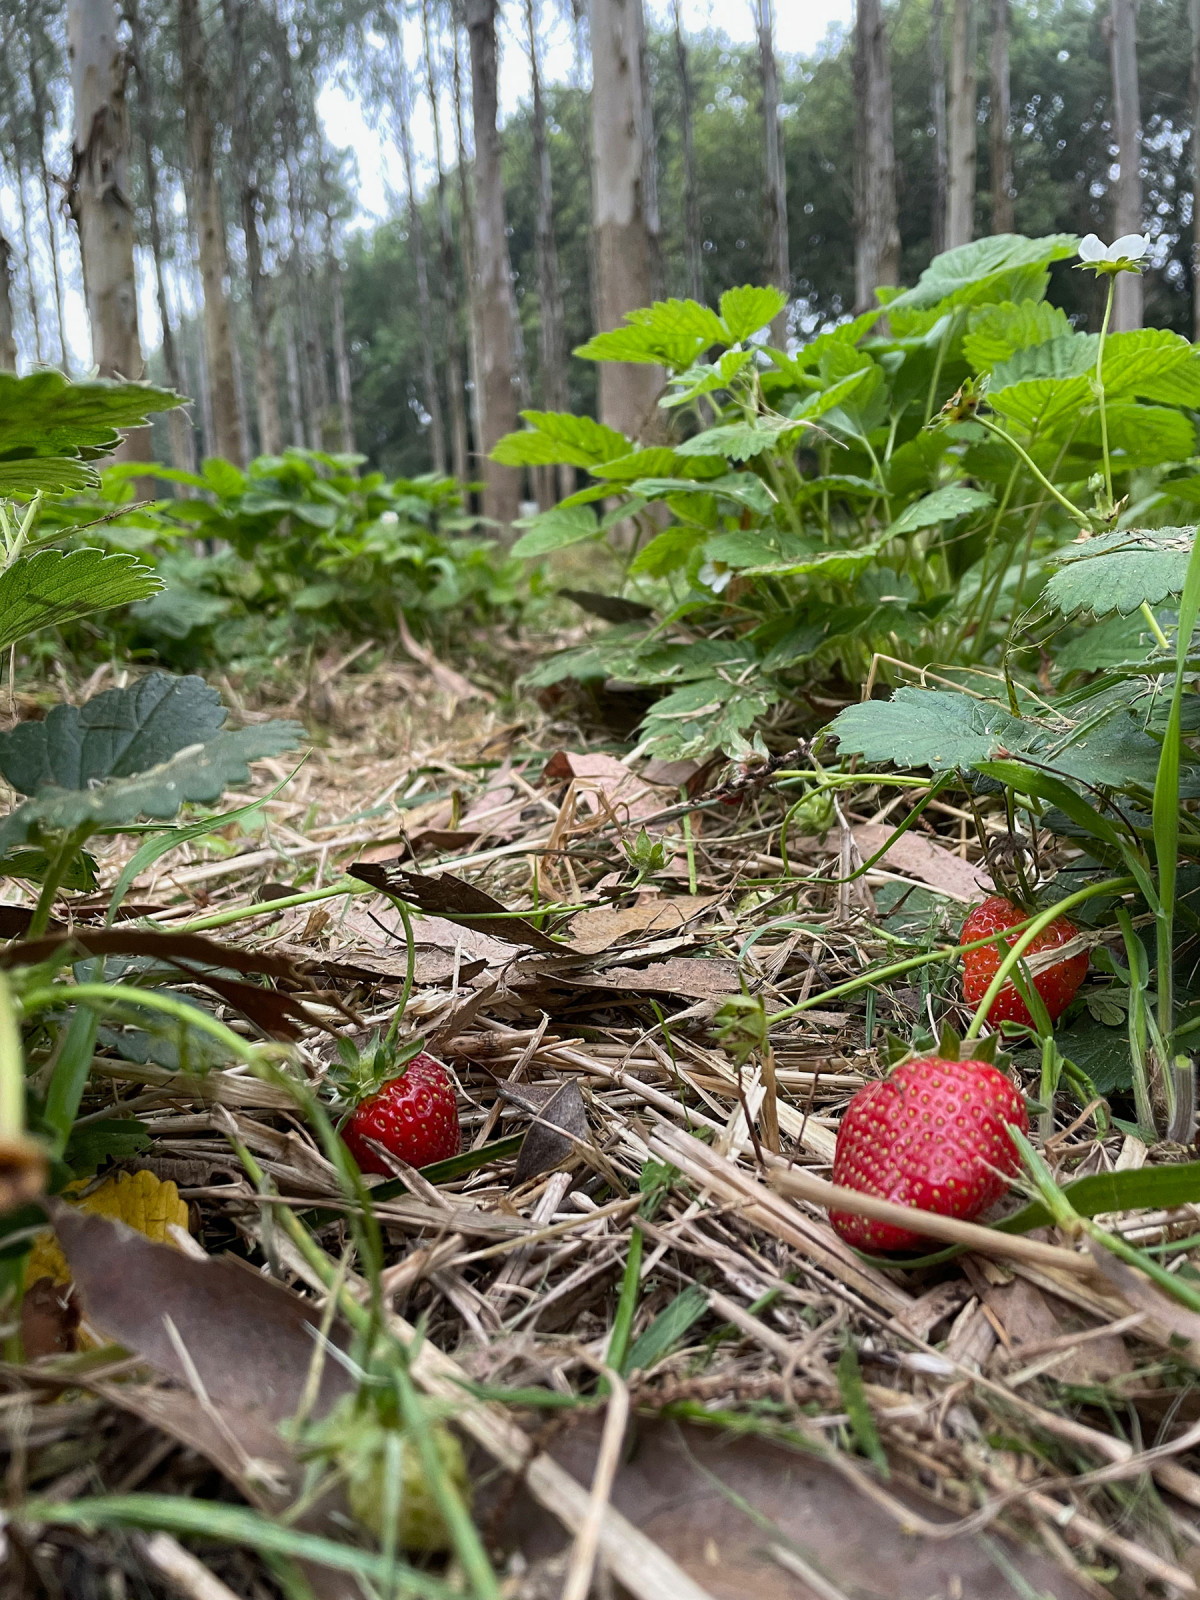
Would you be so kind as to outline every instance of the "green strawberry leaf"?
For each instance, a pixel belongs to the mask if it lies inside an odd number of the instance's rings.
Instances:
[[[0,574],[0,652],[44,627],[57,626],[112,607],[142,601],[164,589],[158,574],[131,555],[86,548],[68,552],[46,549],[17,560]]]
[[[1116,612],[1123,616],[1138,610],[1143,603],[1153,607],[1181,593],[1195,530],[1180,527],[1115,531],[1067,546],[1054,556],[1059,569],[1045,586],[1044,597],[1048,604],[1067,616],[1086,610],[1098,617]]]

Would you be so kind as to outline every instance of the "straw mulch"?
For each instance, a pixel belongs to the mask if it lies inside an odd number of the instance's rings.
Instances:
[[[252,833],[202,841],[165,857],[134,892],[157,927],[201,927],[237,907],[262,907],[210,935],[288,958],[316,1026],[293,1048],[297,1071],[319,1088],[341,1034],[360,1040],[391,1021],[406,975],[405,937],[391,902],[364,889],[277,911],[262,899],[336,886],[356,860],[469,881],[517,912],[562,903],[566,953],[529,947],[516,924],[467,927],[453,913],[416,918],[415,980],[404,1026],[450,1065],[461,1091],[464,1150],[502,1144],[506,1153],[437,1186],[414,1174],[376,1209],[387,1243],[386,1292],[397,1330],[425,1329],[414,1372],[429,1395],[458,1395],[457,1421],[476,1446],[481,1517],[512,1595],[630,1592],[645,1600],[745,1592],[802,1596],[1185,1595],[1200,1593],[1200,1321],[1145,1280],[1050,1228],[1026,1238],[947,1227],[971,1248],[943,1264],[905,1271],[870,1266],[832,1234],[823,1203],[839,1118],[854,1089],[880,1072],[884,1033],[965,1018],[944,965],[825,1004],[823,995],[877,963],[951,937],[982,873],[966,815],[936,801],[912,848],[845,883],[915,796],[868,789],[846,795],[826,838],[791,836],[786,868],[778,831],[787,801],[766,784],[732,807],[680,792],[694,771],[630,770],[548,716],[519,727],[415,667],[325,685],[328,733]],[[318,1301],[324,1286],[276,1229],[230,1143],[240,1139],[285,1202],[317,1219],[315,1237],[335,1263],[346,1247],[343,1191],[282,1089],[227,1065],[187,1074],[100,1046],[83,1118],[139,1117],[154,1142],[126,1165],[174,1182],[189,1209],[193,1244],[211,1256],[230,1251]],[[52,1498],[118,1487],[213,1493],[211,1466],[172,1435],[91,1391],[54,1389],[30,1358],[4,1375],[10,1483]],[[180,1592],[140,1547],[59,1531],[26,1551],[27,1592],[85,1593],[62,1574],[87,1571],[92,1587],[120,1568],[138,1592]],[[1063,1095],[1046,1157],[1059,1178],[1181,1157],[1110,1131]],[[741,989],[775,1012],[805,1001],[741,1065],[714,1040],[715,1011]],[[1194,1207],[1106,1219],[1142,1247],[1199,1233]],[[208,1563],[233,1594],[271,1595],[274,1581],[250,1553],[213,1552]],[[634,1483],[638,1429],[667,1481],[685,1453],[698,1473],[689,1490]],[[638,886],[628,853],[643,829],[665,858]],[[798,1472],[786,1504],[754,1474]],[[710,1531],[689,1520],[688,1498],[704,1493]],[[455,1379],[486,1386],[487,1397],[465,1405]],[[129,849],[121,842],[101,864],[110,883]],[[631,1296],[628,1265],[636,1231],[641,1267]],[[262,764],[260,794],[287,772]],[[803,1523],[804,1495],[830,1509]],[[1190,1274],[1187,1250],[1162,1259]]]

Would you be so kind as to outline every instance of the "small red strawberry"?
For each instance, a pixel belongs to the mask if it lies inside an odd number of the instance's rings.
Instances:
[[[1090,958],[1085,950],[1039,972],[1033,978],[1033,985],[1045,1005],[1052,1022],[1064,1012],[1087,974]],[[961,929],[960,942],[967,943],[993,935],[1027,919],[1028,913],[1006,898],[993,894],[969,914]],[[965,953],[963,957],[963,998],[973,1007],[980,1003],[1004,956],[996,944]],[[1013,982],[1006,981],[988,1010],[987,1021],[994,1027],[1007,1020],[1032,1026],[1030,1013]],[[1067,943],[1079,931],[1066,917],[1057,917],[1025,950],[1026,957]]]
[[[832,1177],[836,1185],[942,1216],[971,1221],[1006,1192],[1008,1178],[1018,1170],[1019,1158],[1006,1124],[1029,1129],[1024,1101],[1005,1075],[987,1062],[928,1056],[897,1066],[887,1079],[864,1086],[853,1096],[839,1129]],[[829,1221],[841,1238],[857,1248],[873,1252],[915,1249],[925,1243],[918,1231],[831,1210]]]
[[[409,1060],[401,1075],[386,1081],[378,1091],[360,1102],[342,1127],[341,1136],[363,1172],[392,1176],[395,1172],[367,1141],[371,1139],[406,1163],[419,1168],[455,1156],[460,1150],[460,1128],[454,1086],[445,1066],[424,1051]]]

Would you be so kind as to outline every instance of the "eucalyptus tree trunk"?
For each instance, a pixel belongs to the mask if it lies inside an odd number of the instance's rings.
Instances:
[[[1200,342],[1200,0],[1189,0],[1189,13],[1191,32],[1191,159],[1193,182],[1192,307],[1193,339]]]
[[[1014,187],[1011,127],[1011,91],[1009,37],[1009,0],[992,0],[989,51],[990,146],[991,224],[993,234],[1010,233],[1014,227]]]
[[[254,175],[246,172],[241,189],[240,202],[249,288],[254,364],[255,401],[260,451],[266,455],[277,455],[283,450],[283,438],[275,355],[271,334],[274,300],[270,281],[263,269],[259,211],[259,193]]]
[[[1113,188],[1113,237],[1143,232],[1141,181],[1139,167],[1140,145],[1140,116],[1136,34],[1136,0],[1112,0],[1107,26],[1113,82],[1113,141],[1117,147],[1118,175]],[[1116,280],[1112,329],[1126,332],[1143,326],[1143,285],[1137,273],[1120,273]]]
[[[593,75],[592,102],[593,214],[597,253],[599,329],[606,332],[620,325],[626,313],[649,304],[653,297],[653,255],[644,183],[646,153],[642,63],[644,27],[641,0],[592,0],[591,17]],[[654,432],[656,401],[664,379],[660,367],[643,364],[604,362],[599,367],[599,420],[637,440]]]
[[[11,295],[11,267],[12,251],[8,242],[0,233],[0,371],[17,372],[17,351]]]
[[[479,352],[480,346],[478,288],[475,265],[472,187],[464,128],[462,73],[457,15],[452,16],[452,81],[456,160],[461,222],[460,238],[464,280],[466,287],[467,357],[470,380],[471,421],[477,449],[482,435],[482,411]]]
[[[679,0],[673,0],[673,34],[680,95],[681,136],[683,153],[684,191],[685,253],[688,295],[698,301],[703,299],[703,260],[698,185],[694,141],[693,89],[688,49],[683,34]]]
[[[154,108],[152,79],[146,68],[144,27],[137,0],[125,0],[125,14],[131,30],[132,59],[137,82],[137,129],[141,150],[155,281],[156,298],[160,321],[162,357],[168,385],[178,393],[186,393],[170,313],[165,281],[164,248],[159,200],[158,167],[153,144]],[[181,470],[194,471],[196,463],[194,428],[186,408],[177,407],[166,413],[173,466]]]
[[[930,109],[934,142],[933,150],[934,196],[931,223],[931,241],[933,255],[940,254],[946,247],[946,212],[948,173],[946,72],[943,0],[931,0],[927,50],[930,85]]]
[[[263,268],[260,216],[261,196],[248,111],[249,86],[244,80],[245,65],[244,34],[247,0],[222,0],[222,11],[231,47],[232,96],[234,109],[231,155],[238,185],[238,202],[246,259],[254,369],[255,412],[260,453],[278,456],[283,444],[275,354],[271,338],[273,299],[271,284]]]
[[[480,389],[480,434],[476,445],[482,458],[483,512],[507,530],[519,514],[521,482],[517,472],[490,460],[490,452],[501,436],[517,428],[517,406],[515,380],[516,320],[501,161],[501,141],[498,124],[497,0],[465,0],[464,9],[470,47],[475,154],[474,163],[474,260],[479,341],[477,358]]]
[[[300,449],[305,448],[307,444],[304,403],[300,372],[300,366],[296,328],[298,319],[293,305],[288,314],[285,338],[285,364],[289,410],[289,418],[293,447]]]
[[[62,285],[49,172],[45,144],[46,123],[52,114],[38,63],[35,45],[30,41],[29,78],[34,111],[34,130],[39,174],[49,245],[57,331],[61,366],[65,372],[68,368]]]
[[[74,110],[73,153],[67,200],[78,231],[93,358],[101,376],[140,380],[145,374],[139,335],[134,250],[134,218],[128,190],[129,133],[125,97],[126,63],[118,36],[115,0],[68,0],[67,23]],[[149,428],[130,431],[119,453],[126,460],[150,459]]]
[[[397,32],[391,39],[391,92],[395,122],[404,166],[410,243],[415,266],[424,394],[424,402],[430,418],[430,449],[434,473],[444,475],[447,468],[446,439],[434,351],[434,333],[423,225],[416,192],[412,151],[410,89],[402,42]]]
[[[461,484],[467,482],[469,445],[463,366],[463,353],[459,317],[458,277],[444,163],[439,94],[439,75],[435,67],[430,0],[422,0],[422,25],[427,87],[432,123],[437,178],[436,189],[439,236],[438,265],[445,319],[445,369],[450,421],[450,465],[456,481]]]
[[[535,0],[525,0],[525,15],[531,75],[533,122],[533,150],[537,191],[536,252],[539,299],[539,360],[542,404],[549,410],[565,411],[568,404],[564,323],[565,317],[561,288],[555,226],[551,161],[542,91]],[[565,466],[556,474],[553,468],[545,471],[539,501],[544,503],[556,499],[554,478],[559,477],[562,496],[573,492],[574,472]]]
[[[791,291],[785,161],[782,125],[779,116],[778,78],[773,38],[773,0],[755,0],[755,16],[759,55],[765,140],[765,201],[768,281],[790,298]],[[788,316],[786,308],[772,324],[772,338],[777,347],[786,347]]]
[[[977,108],[976,67],[977,39],[974,0],[954,0],[952,19],[948,122],[948,172],[946,218],[946,248],[951,249],[970,242],[974,235],[974,213],[976,178],[976,142]]]
[[[664,293],[664,272],[661,247],[661,214],[659,192],[658,151],[649,68],[649,53],[646,47],[645,14],[643,0],[637,0],[637,16],[640,33],[638,57],[640,63],[642,123],[644,208],[650,248],[651,299],[661,299]]]
[[[331,240],[327,266],[330,296],[333,352],[338,409],[341,432],[341,450],[347,454],[355,451],[351,375],[345,321],[345,304],[342,266],[333,250]]]
[[[16,185],[19,207],[23,256],[25,263],[28,306],[34,335],[35,361],[40,365],[43,361],[43,351],[37,289],[33,260],[27,201],[24,167],[18,150],[16,162]]]
[[[227,288],[228,264],[221,199],[214,163],[214,135],[209,109],[210,92],[206,64],[206,48],[198,0],[177,0],[183,104],[194,222],[196,227],[203,292],[203,330],[213,429],[210,451],[242,466],[245,460]]]
[[[900,248],[895,173],[892,88],[888,42],[881,0],[859,0],[856,16],[854,77],[856,110],[855,215],[855,263],[856,309],[861,312],[874,308],[876,288],[895,285],[899,280]]]

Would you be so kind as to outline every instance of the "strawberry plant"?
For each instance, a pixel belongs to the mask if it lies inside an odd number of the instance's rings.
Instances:
[[[903,663],[994,667],[1030,640],[1015,622],[1080,555],[1079,534],[1116,535],[1116,499],[1134,494],[1144,526],[1181,520],[1200,497],[1191,408],[1200,405],[1200,360],[1186,339],[1164,330],[1082,333],[1046,297],[1053,269],[1076,251],[1073,236],[981,239],[934,259],[913,289],[887,295],[886,304],[784,352],[761,340],[781,301],[769,288],[731,289],[714,310],[690,301],[659,302],[579,349],[584,359],[653,363],[666,371],[657,436],[640,444],[584,417],[528,411],[524,430],[499,441],[495,458],[515,465],[569,464],[590,474],[585,487],[529,522],[513,553],[540,560],[568,546],[619,539],[613,529],[636,526],[636,541],[612,547],[621,567],[621,596],[650,609],[650,615],[619,621],[536,668],[531,685],[613,678],[661,692],[641,726],[641,748],[666,757],[742,754],[755,726],[770,739],[821,724],[811,693],[836,697],[866,680],[897,683]],[[1159,530],[1149,563],[1179,567],[1179,535]],[[1147,624],[1141,615],[1104,634],[1110,652]],[[1098,479],[1104,506],[1084,514],[1078,506]],[[1086,665],[1086,646],[1073,629],[1062,642]]]
[[[1065,976],[1045,954],[1042,942],[1055,928],[1062,943],[1064,911],[1087,913],[1098,968],[1112,980],[1107,992],[1127,1037],[1113,1048],[1127,1060],[1141,1135],[1191,1142],[1195,1116],[1194,1072],[1186,1041],[1200,1026],[1190,952],[1197,920],[1192,906],[1200,848],[1193,810],[1200,770],[1190,740],[1196,728],[1194,631],[1200,611],[1200,551],[1191,528],[1146,525],[1149,515],[1190,494],[1188,477],[1161,475],[1147,483],[1130,471],[1127,452],[1142,448],[1123,420],[1138,415],[1148,430],[1187,428],[1187,453],[1194,449],[1194,423],[1174,405],[1194,405],[1200,361],[1190,347],[1155,330],[1107,336],[1108,310],[1099,335],[1061,334],[1027,359],[1038,373],[1020,406],[1006,389],[989,391],[977,424],[1022,467],[1048,436],[1061,439],[1064,455],[1090,435],[1099,445],[1098,470],[1082,485],[1045,488],[1078,529],[1075,540],[1053,551],[1030,622],[1050,678],[1022,673],[1022,640],[1013,640],[1000,659],[997,690],[901,687],[886,701],[872,699],[842,711],[830,725],[841,752],[902,769],[926,769],[975,792],[989,788],[1003,796],[1009,819],[1025,817],[1027,837],[1048,834],[1072,855],[1072,892],[1057,901],[1045,886],[1036,912],[1007,923],[1015,932],[1003,959],[985,958],[992,976],[978,981],[980,953],[970,956],[963,987],[976,1009],[972,1037],[985,1021],[1020,1016],[1006,996],[1012,978],[1039,995],[1050,976],[1050,1000],[1065,996]],[[1117,272],[1138,269],[1141,240],[1124,240],[1107,249],[1085,242],[1085,263],[1109,278],[1108,308]],[[1071,1051],[1070,1036],[1051,1041],[1045,1016],[1043,1090],[1052,1094],[1059,1064]],[[1135,510],[1116,492],[1131,482],[1144,491]],[[1041,949],[1038,973],[1023,963]],[[969,920],[962,939],[981,930]]]
[[[389,480],[380,472],[360,473],[363,458],[290,449],[281,456],[257,458],[244,472],[218,457],[209,459],[198,473],[155,467],[152,475],[175,488],[175,497],[132,506],[131,466],[109,468],[100,487],[84,504],[107,519],[95,532],[110,550],[129,552],[152,567],[161,582],[120,615],[119,630],[124,649],[179,668],[264,660],[334,636],[395,638],[401,616],[420,632],[448,633],[449,619],[468,617],[478,625],[516,616],[527,588],[521,565],[504,556],[464,507],[463,489],[444,477]],[[66,528],[82,519],[80,503],[56,509]],[[77,631],[71,638],[87,654],[89,641]]]

